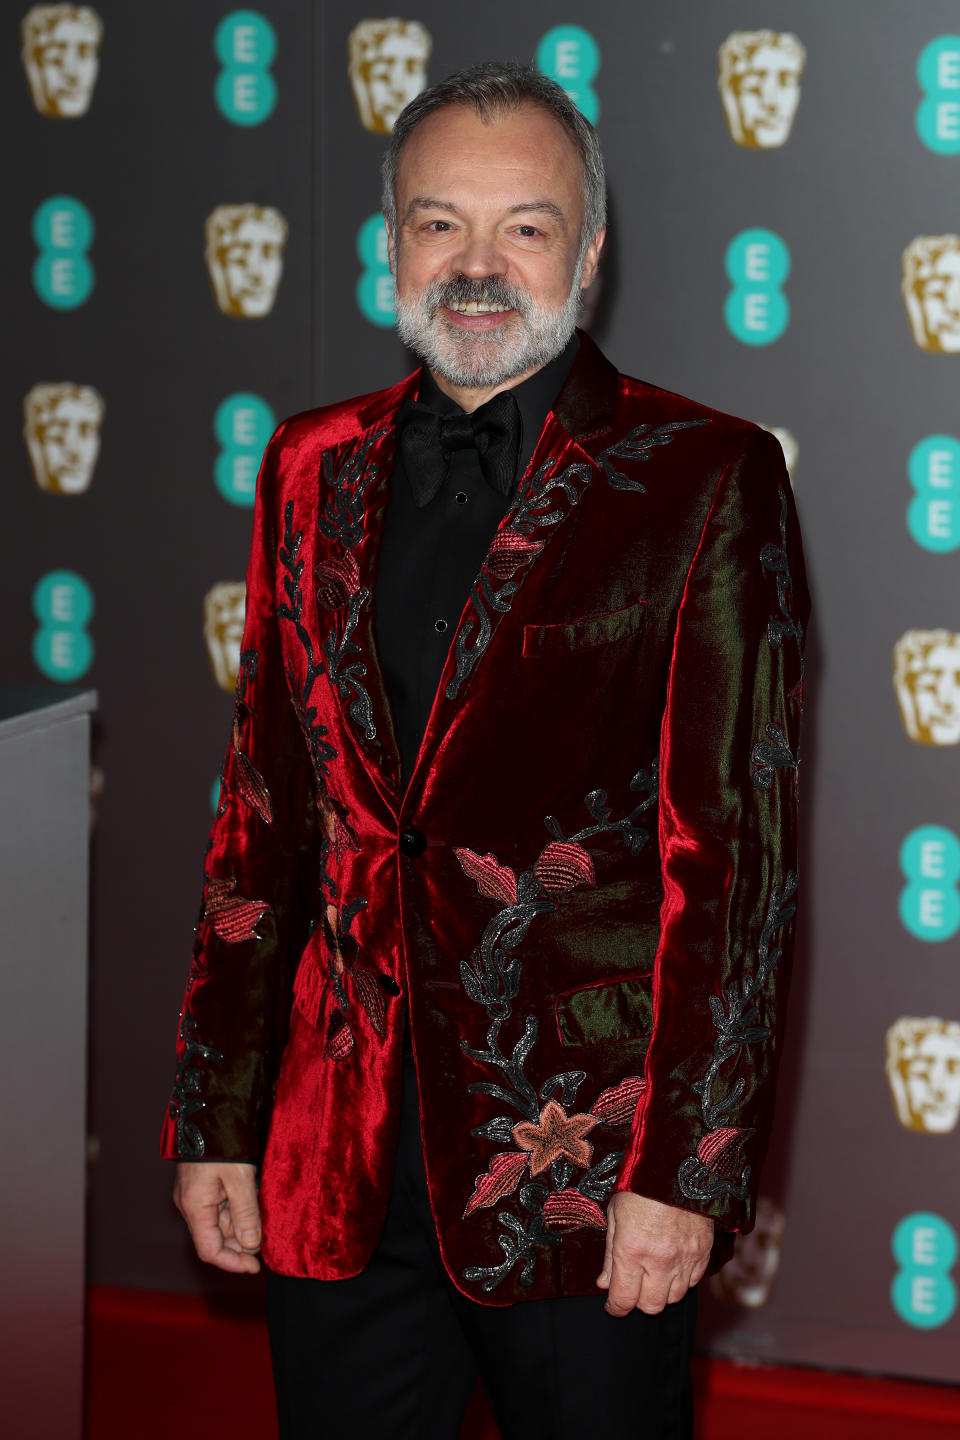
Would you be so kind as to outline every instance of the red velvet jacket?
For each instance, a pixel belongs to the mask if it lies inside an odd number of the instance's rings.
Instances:
[[[431,1202],[448,1273],[466,1294],[490,1304],[595,1291],[609,1194],[625,1188],[717,1219],[714,1264],[727,1257],[733,1231],[750,1228],[755,1180],[768,1136],[795,909],[798,727],[807,600],[795,508],[777,440],[755,426],[621,375],[586,338],[459,619],[414,771],[401,795],[397,746],[374,639],[374,587],[394,454],[394,414],[418,381],[287,419],[270,442],[259,477],[235,718],[206,862],[203,909],[181,1017],[176,1081],[163,1134],[167,1157],[262,1160],[263,1256],[281,1273],[340,1279],[363,1269],[381,1232],[394,1163],[405,1008],[409,1005]]]

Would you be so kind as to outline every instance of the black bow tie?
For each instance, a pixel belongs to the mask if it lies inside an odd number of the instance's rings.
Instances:
[[[484,480],[505,497],[513,492],[521,440],[521,419],[515,396],[508,390],[499,393],[472,413],[458,412],[440,415],[418,401],[406,401],[397,414],[399,452],[417,505],[421,509],[433,499],[447,478],[452,453],[459,449],[476,448]]]

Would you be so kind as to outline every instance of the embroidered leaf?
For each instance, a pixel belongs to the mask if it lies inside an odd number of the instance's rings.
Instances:
[[[455,848],[454,852],[465,873],[476,882],[480,893],[491,898],[501,900],[505,906],[515,904],[517,900],[517,883],[515,873],[508,867],[500,864],[492,853],[482,856],[464,848]]]
[[[543,1216],[548,1229],[568,1231],[588,1227],[605,1230],[607,1226],[607,1218],[599,1204],[575,1189],[565,1189],[549,1196],[544,1203]]]
[[[480,1004],[484,1003],[482,987],[475,973],[466,961],[462,961],[460,968],[461,982],[468,997],[476,1003]]]
[[[493,540],[488,555],[485,567],[494,578],[502,581],[511,579],[517,570],[528,564],[543,548],[544,541],[536,541],[508,529],[497,532]]]
[[[364,967],[358,967],[351,974],[360,1000],[369,1017],[374,1030],[381,1036],[385,1035],[385,1005],[377,977],[373,971]]]
[[[570,890],[581,884],[597,885],[592,858],[583,846],[570,842],[551,842],[539,856],[534,868],[537,879],[548,894],[559,894]]]
[[[260,815],[266,824],[272,824],[273,820],[272,802],[263,778],[243,752],[238,749],[235,752],[236,769],[235,788],[246,805]]]
[[[339,1009],[332,1012],[326,1044],[324,1050],[324,1058],[340,1061],[348,1057],[354,1047],[354,1038],[352,1030]]]
[[[499,1143],[508,1144],[512,1142],[512,1126],[514,1122],[508,1116],[500,1116],[472,1130],[472,1135]]]
[[[467,1218],[477,1209],[487,1207],[495,1203],[502,1197],[513,1192],[526,1169],[529,1156],[525,1152],[508,1151],[496,1155],[491,1159],[489,1171],[477,1178],[474,1192],[467,1204],[463,1218]]]
[[[236,879],[212,878],[208,881],[204,916],[211,924],[218,937],[228,943],[237,943],[250,939],[260,939],[255,927],[262,915],[271,909],[267,902],[258,900],[248,900],[236,893]]]
[[[618,1126],[631,1123],[638,1103],[646,1088],[646,1082],[644,1078],[636,1076],[626,1077],[618,1086],[603,1091],[591,1108],[591,1112],[605,1125]]]

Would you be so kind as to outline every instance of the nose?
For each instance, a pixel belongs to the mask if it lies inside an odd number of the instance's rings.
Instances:
[[[477,230],[470,230],[465,233],[457,255],[452,258],[453,267],[471,278],[480,279],[505,272],[506,262],[496,234]]]

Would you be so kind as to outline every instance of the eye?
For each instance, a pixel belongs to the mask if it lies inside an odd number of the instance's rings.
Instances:
[[[445,233],[452,228],[449,222],[442,220],[435,220],[427,223],[426,229],[435,233]]]
[[[515,232],[524,238],[531,238],[535,237],[541,233],[537,228],[531,225],[519,225]]]

